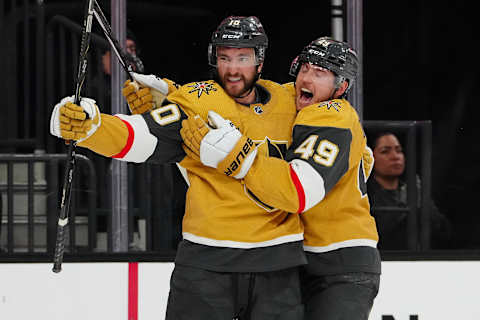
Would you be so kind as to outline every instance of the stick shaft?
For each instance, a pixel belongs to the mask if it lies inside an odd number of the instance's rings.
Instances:
[[[76,144],[74,141],[70,141],[67,152],[67,161],[65,171],[59,217],[57,227],[57,234],[53,262],[53,272],[57,273],[61,271],[65,247],[65,232],[68,225],[68,221],[71,198],[71,192],[73,181],[73,177],[75,166],[75,152]],[[90,41],[93,15],[93,0],[87,0],[86,9],[83,24],[81,44],[79,58],[79,63],[75,85],[75,94],[74,103],[79,105],[81,97],[80,95],[82,87],[86,77],[86,72],[88,63],[87,58]]]
[[[104,34],[111,46],[120,63],[129,77],[129,79],[133,81],[133,79],[130,73],[133,71],[131,66],[128,62],[127,55],[122,49],[118,41],[114,36],[110,25],[97,1],[93,0],[94,2],[94,15],[102,30],[103,30]]]

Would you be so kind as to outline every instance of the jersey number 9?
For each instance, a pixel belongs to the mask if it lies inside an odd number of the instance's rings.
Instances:
[[[302,143],[294,152],[300,154],[300,158],[307,160],[313,156],[313,160],[317,163],[328,167],[332,166],[339,152],[339,147],[335,144],[325,139],[321,140],[318,145],[316,149],[315,148],[316,143],[318,139],[318,135],[311,135],[306,139]]]

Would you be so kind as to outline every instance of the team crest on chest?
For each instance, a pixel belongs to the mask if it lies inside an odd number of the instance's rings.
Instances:
[[[197,97],[200,98],[203,93],[209,95],[210,91],[217,91],[217,90],[213,85],[212,83],[202,82],[195,82],[197,83],[187,86],[193,88],[187,93],[192,93],[197,92]]]
[[[330,100],[329,101],[323,102],[318,106],[319,108],[324,107],[326,107],[328,111],[330,108],[334,108],[337,112],[341,111],[339,109],[342,107],[340,103],[336,101]]]
[[[254,112],[259,115],[263,113],[264,111],[261,105],[254,105],[253,108]]]

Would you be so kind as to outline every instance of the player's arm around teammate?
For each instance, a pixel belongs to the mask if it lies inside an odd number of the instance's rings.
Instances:
[[[346,44],[326,38],[320,38],[309,44],[292,64],[291,73],[296,76],[296,104],[299,111],[293,127],[293,141],[287,152],[286,161],[269,157],[261,145],[256,147],[226,120],[214,113],[209,114],[211,129],[195,133],[195,126],[202,126],[190,120],[183,123],[182,136],[189,148],[196,149],[203,164],[215,168],[224,174],[236,179],[243,179],[246,186],[268,204],[301,214],[305,229],[304,247],[309,263],[302,271],[302,288],[306,310],[306,319],[367,319],[379,288],[380,258],[376,246],[378,239],[375,223],[370,214],[366,188],[366,180],[370,174],[373,161],[371,152],[366,145],[366,140],[357,113],[343,96],[355,78],[357,70],[356,53]]]
[[[52,116],[54,122],[52,134],[68,140],[66,132],[81,132],[73,137],[79,145],[121,160],[138,162],[155,160],[162,163],[179,162],[188,172],[191,183],[187,195],[187,204],[182,225],[182,240],[178,248],[170,284],[170,291],[167,309],[167,319],[248,319],[257,320],[270,318],[296,320],[303,320],[303,305],[301,301],[298,267],[307,263],[302,247],[303,231],[299,217],[274,208],[268,214],[245,190],[240,181],[226,177],[196,161],[193,153],[183,149],[180,133],[181,121],[196,113],[206,120],[208,109],[213,109],[230,120],[256,140],[269,139],[286,147],[291,141],[290,131],[295,115],[294,100],[284,87],[267,80],[259,79],[267,45],[267,37],[258,19],[254,17],[229,17],[223,21],[213,34],[209,50],[209,64],[216,70],[215,80],[200,81],[184,85],[168,97],[161,107],[145,113],[128,116],[122,115],[110,116],[101,114],[95,128],[79,114],[91,107],[98,115],[98,109],[92,101],[90,107],[68,105],[64,102],[60,103]],[[142,98],[149,95],[135,90],[124,95],[137,94],[129,101],[137,110],[144,102]],[[116,139],[115,147],[108,146]],[[65,111],[65,106],[75,112]]]

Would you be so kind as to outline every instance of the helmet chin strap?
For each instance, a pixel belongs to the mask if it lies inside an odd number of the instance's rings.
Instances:
[[[339,88],[335,87],[333,90],[333,92],[331,94],[329,99],[327,100],[332,100],[336,98],[334,96],[335,94]]]
[[[342,95],[341,95],[336,98],[334,98],[335,93],[340,89],[342,84],[344,80],[343,81],[337,84],[336,84],[330,97],[329,100],[335,99],[339,99],[343,98],[346,94],[348,89],[348,85],[347,88]]]

